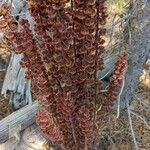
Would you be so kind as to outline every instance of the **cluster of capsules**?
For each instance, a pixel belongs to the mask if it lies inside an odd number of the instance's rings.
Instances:
[[[4,31],[5,35],[4,36],[11,50],[12,51],[18,54],[23,53],[23,57],[20,63],[26,70],[26,78],[32,80],[32,86],[33,92],[37,97],[41,106],[41,108],[36,116],[37,120],[42,131],[48,135],[48,136],[54,143],[63,145],[66,150],[77,150],[90,149],[95,137],[95,133],[94,129],[95,125],[96,101],[98,98],[98,93],[101,82],[96,79],[97,70],[103,70],[103,56],[105,49],[103,45],[105,41],[102,37],[106,31],[103,25],[105,25],[107,16],[106,11],[105,0],[88,0],[84,1],[78,0],[47,0],[43,1],[37,0],[28,0],[28,9],[34,21],[34,27],[31,31],[28,21],[24,20],[19,20],[19,24],[15,21],[14,17],[11,17],[9,8],[5,5],[1,6],[0,13],[3,17],[0,20],[0,30]],[[113,102],[120,83],[122,79],[125,66],[126,66],[127,55],[123,52],[119,57],[119,59],[116,64],[115,70],[111,79],[109,89],[105,97],[102,109],[99,116],[103,119],[102,115],[108,112]]]
[[[128,61],[128,55],[126,51],[122,52],[119,55],[117,62],[116,62],[114,70],[110,79],[109,84],[108,90],[105,94],[104,101],[103,101],[101,110],[98,113],[98,121],[99,123],[106,119],[110,112],[110,110],[114,103],[117,99],[119,94],[121,91],[121,87],[123,86],[123,82],[127,67]]]
[[[62,92],[71,93],[74,103],[74,112],[72,115],[73,120],[72,121],[77,127],[75,131],[76,138],[76,142],[81,144],[77,147],[83,147],[85,140],[84,135],[80,129],[78,122],[78,117],[77,113],[82,106],[86,105],[93,105],[96,95],[96,91],[99,86],[100,81],[99,83],[96,79],[96,71],[103,68],[103,62],[102,57],[105,49],[102,45],[105,41],[100,37],[105,34],[105,30],[100,26],[105,24],[107,15],[106,14],[106,10],[104,6],[104,1],[89,0],[85,1],[72,0],[71,2],[65,0],[59,1],[48,1],[40,2],[42,1],[29,0],[29,10],[35,22],[34,30],[36,35],[40,40],[39,47],[41,56],[48,74],[49,81],[51,82],[53,90],[56,91],[54,96]],[[90,112],[91,122],[94,112],[94,107]],[[57,107],[55,107],[55,117],[57,113]],[[64,138],[65,138],[67,130],[64,133]],[[65,144],[67,148],[69,142]],[[55,101],[55,105],[57,102]],[[57,116],[57,120],[59,120]],[[60,125],[61,128],[61,122]]]
[[[36,116],[37,116],[38,123],[43,132],[43,133],[47,134],[50,140],[55,144],[60,144],[62,142],[63,138],[62,139],[62,134],[59,127],[58,127],[54,121],[52,114],[44,108],[42,108],[37,112]]]

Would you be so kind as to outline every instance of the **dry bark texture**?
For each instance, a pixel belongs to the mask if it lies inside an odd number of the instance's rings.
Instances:
[[[13,138],[17,136],[16,135],[20,133],[20,131],[24,130],[25,129],[29,126],[33,124],[35,121],[35,113],[36,113],[38,109],[38,105],[39,106],[37,102],[35,102],[31,105],[28,105],[22,108],[18,111],[17,111],[6,117],[0,121],[0,144],[4,142],[9,139],[10,141],[12,137]]]
[[[128,67],[127,72],[125,78],[125,83],[124,90],[121,96],[121,107],[124,108],[126,107],[126,100],[127,100],[131,101],[133,94],[137,88],[139,80],[139,78],[141,74],[145,63],[149,56],[150,50],[150,6],[150,0],[148,0],[146,4],[144,5],[143,5],[145,0],[139,0],[138,3],[134,4],[134,7],[136,4],[136,8],[133,8],[135,13],[133,15],[129,21],[129,26],[128,31],[130,36],[129,37],[129,45],[128,49],[129,53]]]

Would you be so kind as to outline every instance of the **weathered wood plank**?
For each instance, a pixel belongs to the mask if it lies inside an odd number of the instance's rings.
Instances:
[[[36,124],[33,124],[33,125],[27,128],[21,133],[21,137],[19,141],[18,141],[15,139],[10,139],[4,143],[2,144],[0,144],[0,150],[15,150],[13,149],[18,150],[39,150],[43,149],[43,146],[44,144],[47,140]]]
[[[32,103],[31,88],[31,81],[24,78],[25,74],[25,69],[21,68],[20,64],[19,63],[22,57],[22,55],[20,55],[12,54],[10,60],[7,70],[5,78],[3,84],[1,92],[1,94],[5,96],[6,97],[8,91],[12,92],[11,93],[10,99],[10,103],[13,107],[14,109],[18,109],[27,104],[28,104]]]
[[[0,143],[6,142],[5,141],[11,137],[16,136],[12,134],[17,134],[17,129],[18,131],[18,132],[25,129],[26,128],[35,122],[35,114],[39,107],[38,102],[33,102],[35,103],[26,106],[13,113],[7,117],[1,120],[0,123]]]

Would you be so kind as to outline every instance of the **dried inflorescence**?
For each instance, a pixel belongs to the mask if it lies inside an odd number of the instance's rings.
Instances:
[[[57,94],[55,98],[56,102],[56,106],[57,110],[56,109],[58,116],[57,114],[58,123],[60,126],[60,130],[62,131],[63,137],[63,144],[65,148],[69,150],[71,148],[72,150],[76,150],[77,149],[75,133],[74,132],[75,128],[73,122],[73,116],[74,108],[75,106],[72,98],[71,97],[70,93],[67,94],[63,92],[64,93],[61,93]]]
[[[63,140],[61,132],[58,126],[56,126],[56,123],[55,123],[51,113],[46,110],[45,108],[41,108],[40,111],[37,112],[36,117],[37,115],[36,119],[37,117],[37,122],[44,133],[47,134],[51,141],[55,144],[60,144],[62,141]]]
[[[85,105],[81,107],[78,114],[78,118],[79,128],[82,130],[80,131],[84,134],[85,142],[84,140],[85,146],[85,147],[89,147],[91,146],[94,139],[95,134],[93,128],[93,123],[92,118],[90,113],[90,109]]]
[[[121,87],[122,86],[123,86],[122,82],[124,79],[125,72],[127,68],[127,64],[128,56],[127,52],[121,52],[115,65],[115,67],[111,78],[110,79],[108,91],[106,92],[103,104],[102,103],[102,108],[98,113],[98,120],[100,121],[105,120],[103,119],[107,117],[110,112],[110,110],[115,100],[117,100],[117,97],[120,91]]]
[[[51,103],[51,101],[53,94],[53,89],[51,88],[51,84],[48,79],[48,76],[41,57],[37,50],[38,48],[35,40],[33,37],[32,31],[29,29],[29,25],[27,21],[26,20],[22,20],[21,19],[20,24],[22,27],[23,28],[18,31],[17,28],[16,24],[16,30],[13,30],[15,29],[10,27],[10,26],[14,26],[14,22],[10,21],[9,24],[8,29],[5,33],[5,38],[7,39],[7,43],[11,44],[10,50],[18,54],[23,53],[24,55],[20,63],[22,67],[26,68],[26,76],[24,76],[28,79],[32,79],[33,83],[33,91],[39,100],[41,104],[41,105],[49,103]],[[8,36],[11,32],[13,38],[8,37]]]
[[[103,45],[105,41],[102,37],[106,31],[103,26],[106,22],[106,9],[104,5],[105,0],[88,0],[84,1],[76,0],[46,0],[42,1],[38,0],[28,0],[28,9],[34,21],[34,27],[31,31],[29,22],[23,19],[19,21],[19,31],[17,27],[18,24],[13,17],[10,16],[10,12],[7,6],[3,5],[0,11],[1,15],[3,15],[3,19],[1,20],[0,29],[5,32],[5,39],[11,50],[12,51],[18,54],[23,53],[23,57],[20,63],[26,70],[26,78],[32,80],[32,86],[33,92],[37,97],[40,104],[41,108],[37,114],[37,121],[43,132],[47,134],[50,139],[56,144],[62,145],[65,150],[76,150],[91,149],[91,147],[95,137],[95,126],[97,119],[96,112],[99,89],[102,82],[97,80],[96,76],[97,70],[103,69],[103,55],[105,51]],[[116,82],[120,83],[122,75],[125,62],[122,64],[121,59],[127,59],[125,54],[120,56],[113,76],[110,82],[110,89],[113,88],[113,91],[109,90],[105,99],[102,114],[107,114],[114,99],[114,94],[116,91],[117,86]]]

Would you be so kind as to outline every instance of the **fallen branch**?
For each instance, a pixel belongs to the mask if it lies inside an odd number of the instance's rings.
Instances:
[[[129,100],[126,100],[127,109],[129,122],[130,127],[133,140],[135,147],[136,150],[139,150],[138,146],[135,135],[133,128],[133,126],[132,121],[130,108],[129,104]]]
[[[18,132],[25,129],[26,128],[35,122],[35,114],[39,107],[38,103],[36,102],[35,102],[30,105],[28,105],[11,114],[5,118],[0,121],[0,143],[2,143],[9,139],[9,137],[12,137],[16,135],[10,135],[10,128],[12,131],[12,128],[15,129],[15,126],[20,128],[19,129],[19,130],[16,128],[18,130]],[[16,133],[17,131],[13,131],[13,132],[14,134],[18,134]]]
[[[150,126],[147,122],[145,118],[139,115],[131,110],[131,114],[137,117],[142,120],[149,129],[150,129]]]
[[[133,95],[140,103],[141,104],[147,108],[150,109],[150,105],[147,104],[142,100],[135,94]]]

